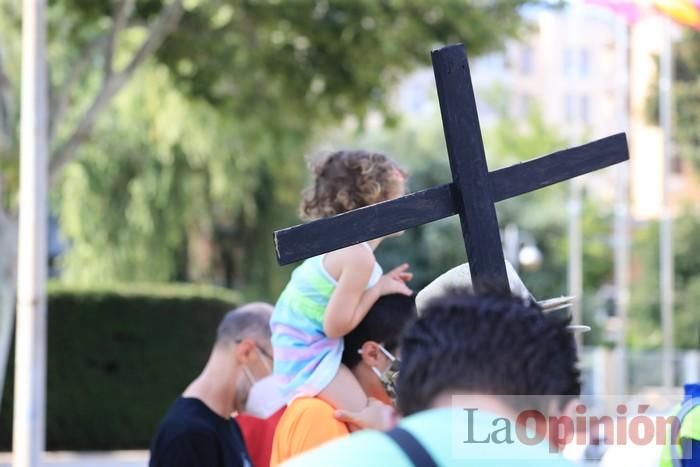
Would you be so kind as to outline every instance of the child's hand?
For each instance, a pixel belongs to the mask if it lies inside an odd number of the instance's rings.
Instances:
[[[349,425],[352,432],[358,429],[374,429],[384,431],[391,429],[395,426],[397,417],[394,408],[374,398],[370,398],[367,407],[358,412],[354,412],[342,410],[335,410],[334,417],[338,420]]]
[[[405,263],[385,274],[380,278],[376,285],[381,296],[397,293],[410,296],[413,292],[406,284],[405,282],[411,280],[414,275],[408,271],[409,265]]]

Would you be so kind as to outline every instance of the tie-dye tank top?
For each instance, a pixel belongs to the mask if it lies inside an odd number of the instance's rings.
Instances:
[[[283,394],[287,402],[299,396],[316,396],[331,382],[340,367],[343,350],[343,338],[328,338],[323,331],[323,320],[328,302],[337,284],[336,280],[328,273],[323,264],[324,254],[305,261],[293,271],[290,281],[278,299],[271,319],[272,341],[274,357],[274,373],[282,387]],[[367,288],[376,284],[382,274],[382,269],[375,260],[374,269],[368,283]]]

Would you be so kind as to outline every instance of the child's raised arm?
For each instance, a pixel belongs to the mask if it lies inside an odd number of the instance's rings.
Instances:
[[[333,292],[328,303],[323,324],[324,332],[330,339],[344,336],[357,326],[380,296],[395,293],[402,293],[410,296],[412,292],[404,282],[412,277],[407,271],[409,265],[405,264],[398,267],[381,277],[375,286],[365,289],[373,270],[375,261],[372,252],[365,248],[348,248],[335,252],[337,260],[341,266],[336,288]]]

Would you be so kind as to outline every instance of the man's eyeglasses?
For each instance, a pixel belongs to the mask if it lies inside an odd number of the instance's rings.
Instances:
[[[387,350],[383,345],[379,344],[378,347],[391,363],[388,368],[383,371],[381,371],[375,367],[371,367],[372,370],[377,376],[382,383],[387,394],[392,400],[396,399],[396,384],[398,377],[400,365],[400,360]],[[362,349],[358,349],[358,353],[362,353]]]
[[[264,348],[258,343],[254,342],[257,349],[263,356],[267,358],[271,361],[274,361],[273,356]],[[236,344],[240,344],[243,340],[244,339],[238,339],[234,341]]]

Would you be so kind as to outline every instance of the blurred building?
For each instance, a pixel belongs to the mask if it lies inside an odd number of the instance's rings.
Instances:
[[[512,115],[524,117],[537,105],[548,123],[555,127],[571,141],[575,142],[602,137],[623,128],[624,122],[617,111],[618,104],[617,95],[621,87],[616,78],[615,20],[610,14],[597,8],[580,7],[562,12],[539,10],[531,14],[535,31],[521,41],[510,43],[506,49],[506,77],[505,84],[510,93],[509,109]]]
[[[598,6],[578,4],[561,11],[539,9],[529,13],[535,31],[521,40],[509,43],[499,62],[492,57],[476,60],[473,69],[476,83],[486,84],[479,75],[493,76],[495,63],[502,67],[502,82],[509,96],[508,112],[517,117],[524,117],[537,105],[545,120],[575,144],[626,130],[630,147],[629,181],[630,185],[630,213],[635,220],[658,219],[662,208],[663,135],[659,126],[648,117],[648,102],[658,87],[657,63],[666,32],[660,16],[648,15],[628,27],[621,18]],[[686,202],[700,200],[697,183],[690,167],[674,158],[670,189],[673,210],[677,210]],[[603,200],[613,200],[617,179],[612,168],[587,177],[586,183],[590,191]]]
[[[630,195],[630,213],[634,220],[657,219],[662,209],[663,135],[658,125],[649,121],[647,107],[650,96],[658,90],[657,64],[664,38],[663,22],[659,16],[647,15],[628,28],[622,18],[599,6],[579,3],[563,10],[537,8],[526,11],[533,27],[531,33],[506,45],[505,50],[471,60],[470,65],[482,127],[486,127],[500,116],[493,106],[504,106],[508,114],[516,118],[526,118],[529,113],[538,108],[547,123],[574,145],[626,130],[630,147],[630,162],[628,168]],[[426,116],[437,104],[431,69],[412,75],[403,85],[399,93],[401,111]],[[690,167],[674,159],[670,188],[673,209],[677,210],[686,202],[700,203],[700,186]],[[585,176],[588,191],[602,201],[613,202],[617,180],[614,167]]]

